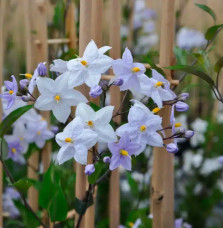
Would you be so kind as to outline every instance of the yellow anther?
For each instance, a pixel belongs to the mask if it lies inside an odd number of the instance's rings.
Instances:
[[[20,137],[20,141],[23,141],[25,139],[22,137]]]
[[[45,121],[46,119],[43,117],[41,117],[41,121]]]
[[[13,90],[9,90],[9,94],[11,95],[15,92]]]
[[[56,95],[54,99],[55,99],[57,103],[60,101],[61,97],[58,95]]]
[[[180,123],[175,123],[174,126],[177,127],[181,127],[183,125]]]
[[[163,82],[158,81],[155,85],[155,87],[163,86]]]
[[[39,131],[37,131],[37,135],[40,135],[42,133]]]
[[[71,143],[73,140],[70,138],[66,138],[64,141],[68,143]]]
[[[25,76],[27,78],[32,78],[32,74],[26,73]]]
[[[94,123],[92,122],[94,121],[88,121],[87,124],[91,127],[92,127]]]
[[[161,109],[157,107],[155,108],[151,111],[155,114],[159,112],[160,110]]]
[[[120,150],[120,154],[123,156],[128,156],[128,151],[124,150]]]
[[[130,228],[131,228],[135,225],[134,224],[133,222],[129,222],[128,224]]]
[[[140,68],[138,67],[134,67],[133,69],[132,67],[132,72],[134,72],[135,73],[140,71]]]
[[[143,125],[141,126],[140,127],[140,131],[143,132],[148,128],[144,125]]]
[[[16,153],[16,149],[14,148],[13,148],[10,150],[14,153]]]
[[[82,65],[86,66],[88,64],[87,61],[83,60],[81,62]]]

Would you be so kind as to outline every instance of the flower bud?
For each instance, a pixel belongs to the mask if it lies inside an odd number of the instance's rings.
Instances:
[[[47,69],[44,63],[40,62],[37,67],[37,71],[39,76],[46,76],[47,72]]]
[[[103,159],[103,162],[106,163],[110,163],[111,159],[109,156],[105,156]]]
[[[24,95],[21,97],[22,101],[27,102],[31,101],[29,100],[31,99],[27,96]]]
[[[58,127],[54,125],[53,124],[50,128],[53,133],[55,134],[59,131],[59,127]]]
[[[23,91],[24,90],[27,89],[28,83],[29,85],[29,80],[27,79],[23,79],[19,81],[20,87]]]
[[[95,98],[102,94],[103,91],[102,90],[101,86],[97,85],[94,86],[90,88],[92,89],[90,90],[89,95],[94,98]]]
[[[218,158],[218,162],[223,165],[223,156],[219,156]]]
[[[116,86],[120,86],[123,85],[124,81],[124,80],[120,78],[121,79],[117,79],[112,83]]]
[[[185,112],[189,110],[189,105],[183,102],[179,101],[178,101],[175,106],[175,107],[178,112]]]
[[[86,175],[92,175],[95,171],[95,169],[94,164],[89,164],[85,166],[85,171],[84,171]]]
[[[186,138],[190,138],[193,137],[194,133],[194,131],[190,130],[189,130],[185,132],[185,136]]]
[[[188,99],[189,97],[189,93],[183,93],[179,95],[178,98],[179,99],[184,101]]]
[[[176,144],[172,143],[166,145],[166,150],[170,153],[177,153],[179,149],[178,148]]]

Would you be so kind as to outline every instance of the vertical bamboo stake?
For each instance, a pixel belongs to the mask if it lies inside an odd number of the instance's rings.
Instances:
[[[165,148],[154,148],[154,162],[153,167],[152,190],[152,202],[153,224],[153,228],[172,228],[174,221],[174,174],[173,159],[173,155],[168,153]],[[160,52],[160,64],[162,67],[171,65],[173,61],[173,52],[174,30],[175,30],[174,21],[175,14],[174,13],[174,0],[163,0],[161,31]],[[170,119],[171,107],[164,107],[160,115],[163,117],[163,127],[169,126]],[[169,70],[165,70],[166,76],[169,81],[171,80],[171,73]],[[171,130],[166,132],[166,137],[171,136]],[[169,143],[170,142],[165,141],[165,143]]]
[[[91,16],[91,37],[95,42],[98,47],[101,47],[102,45],[102,22],[103,4],[103,0],[96,0],[92,3]],[[94,228],[95,220],[95,204],[94,204],[86,210],[85,221],[85,228]],[[88,163],[91,164],[92,164],[93,160],[93,155],[94,154],[90,153],[88,155]],[[99,98],[95,98],[95,99],[90,97],[90,101],[91,101],[99,105],[100,101]],[[95,200],[97,192],[96,188],[93,196],[94,200]],[[88,180],[87,183],[86,187],[88,188]]]
[[[81,0],[80,3],[80,19],[79,40],[79,55],[82,56],[87,44],[89,43],[91,36],[90,21],[91,23],[91,0]],[[78,163],[76,163],[76,185],[75,190],[76,194],[75,195],[78,199],[82,200],[85,198],[86,186],[86,176],[84,172],[84,166]],[[86,85],[84,85],[79,87],[79,89],[87,98],[88,96],[88,89]],[[84,218],[82,218],[80,226],[80,228],[84,228]],[[75,224],[77,224],[79,217],[78,213],[75,219]]]
[[[120,32],[121,14],[121,10],[120,1],[118,0],[110,0],[110,16],[109,14],[110,20],[109,43],[112,48],[110,52],[110,56],[115,59],[120,58],[121,46]],[[109,217],[110,221],[109,226],[111,228],[115,228],[119,226],[120,222],[120,190],[119,177],[120,177],[118,168],[117,170],[112,171],[112,173],[110,178],[109,201]],[[120,91],[118,87],[112,86],[110,90],[111,98],[111,105],[114,105],[116,108],[115,112],[119,106],[121,99],[121,95]],[[119,123],[121,122],[121,118],[118,115],[115,119],[116,122]]]
[[[133,42],[134,28],[134,6],[135,2],[134,0],[130,0],[129,6],[130,10],[130,15],[128,23],[128,32],[127,41],[127,45],[130,50],[132,50],[133,46]]]
[[[4,59],[3,61],[4,49],[4,21],[5,23],[4,16],[5,15],[4,13],[6,9],[6,0],[2,0],[0,3],[0,88],[2,87],[3,79],[3,67]],[[2,203],[3,185],[3,179],[2,164],[0,164],[0,228],[3,227],[3,207]],[[0,98],[0,122],[2,119],[2,103]]]

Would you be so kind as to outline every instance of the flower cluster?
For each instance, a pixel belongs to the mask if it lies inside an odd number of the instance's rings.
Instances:
[[[186,111],[190,108],[184,101],[188,98],[189,94],[183,93],[178,96],[171,90],[171,86],[168,80],[162,75],[155,70],[152,70],[152,77],[147,76],[144,64],[134,62],[130,50],[126,48],[121,59],[114,60],[104,54],[112,47],[106,46],[98,49],[93,39],[87,46],[82,57],[78,57],[69,61],[58,60],[54,60],[50,68],[51,72],[56,72],[56,79],[45,77],[47,73],[45,63],[40,63],[35,71],[33,75],[27,73],[23,75],[27,78],[20,81],[20,91],[15,78],[16,77],[12,76],[12,82],[6,81],[5,84],[8,91],[4,92],[1,96],[7,102],[6,111],[18,107],[17,103],[24,101],[34,101],[36,109],[43,111],[51,111],[58,121],[66,125],[62,132],[58,133],[55,138],[60,148],[57,158],[59,165],[73,158],[80,164],[87,164],[88,153],[93,153],[93,163],[86,166],[85,173],[90,176],[95,170],[94,164],[100,160],[109,163],[110,170],[114,170],[121,165],[127,170],[131,170],[131,157],[136,156],[143,152],[147,146],[166,147],[167,151],[174,154],[178,151],[177,144],[179,138],[189,138],[193,136],[193,131],[186,131],[182,125],[175,120],[174,111],[182,112]],[[46,140],[53,138],[54,133],[48,129],[47,122],[33,109],[16,121],[13,127],[13,134],[5,137],[9,146],[9,151],[8,156],[17,162],[19,156],[27,151],[28,144],[34,142],[41,149],[44,145]],[[122,102],[117,113],[114,112],[114,106],[107,106],[103,103],[101,108],[95,111],[88,102],[87,98],[79,91],[75,87],[82,85],[86,84],[90,89],[89,95],[94,98],[107,91],[112,86],[119,86],[120,91],[128,91],[136,92],[147,98],[151,98],[153,102],[151,110],[144,104],[137,100],[131,100],[132,105],[128,111],[128,122],[114,129],[111,124],[113,117],[120,114],[120,109],[123,104]],[[157,113],[165,106],[172,106],[172,112],[169,126],[162,126],[162,119]],[[101,76],[112,66],[115,77],[105,86],[100,86]],[[96,143],[102,144],[106,144],[111,154],[105,156],[97,151]],[[172,129],[172,134],[169,138],[165,136],[165,129]],[[32,94],[36,86],[40,94],[37,98]],[[76,106],[75,116],[71,115],[71,106]],[[164,141],[168,139],[173,139],[173,143],[167,144]],[[67,118],[71,119],[70,123]]]

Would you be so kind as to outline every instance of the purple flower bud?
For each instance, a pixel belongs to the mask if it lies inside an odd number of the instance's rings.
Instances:
[[[85,171],[84,171],[86,175],[92,175],[95,171],[95,169],[94,164],[89,164],[85,166]]]
[[[218,159],[219,163],[223,165],[223,156],[219,156]]]
[[[109,156],[105,156],[103,159],[103,162],[106,163],[110,163],[111,159]]]
[[[124,81],[124,80],[120,78],[121,79],[117,79],[112,83],[116,86],[120,86],[123,85]]]
[[[27,79],[23,79],[19,81],[20,87],[23,91],[24,90],[27,89],[29,82],[29,80]]]
[[[40,62],[37,67],[37,71],[39,76],[46,76],[47,72],[47,69],[44,63]]]
[[[178,98],[179,99],[184,101],[188,99],[189,97],[189,93],[183,93],[179,95]]]
[[[177,110],[179,112],[185,112],[189,110],[189,105],[183,102],[179,101],[175,104],[176,111]]]
[[[193,137],[194,133],[194,131],[190,130],[189,130],[185,132],[185,136],[186,138],[190,138]]]
[[[50,128],[53,133],[55,134],[59,131],[59,127],[58,127],[54,125],[53,124]]]
[[[166,145],[166,150],[170,153],[177,153],[179,149],[178,148],[176,144],[172,143]]]
[[[30,101],[29,97],[24,95],[21,97],[22,101],[26,102]]]
[[[102,86],[96,85],[90,88],[92,89],[90,90],[89,95],[94,98],[95,98],[102,94],[103,91],[101,87]]]

